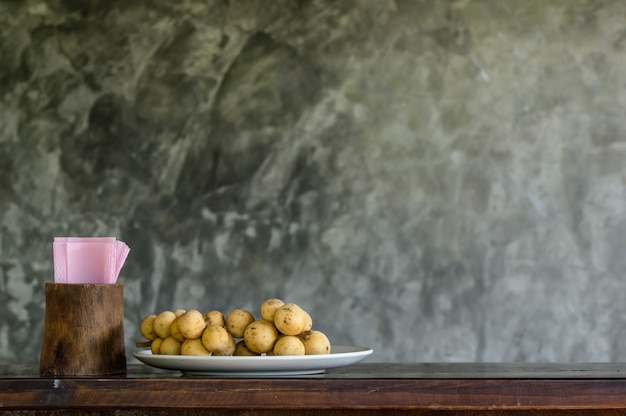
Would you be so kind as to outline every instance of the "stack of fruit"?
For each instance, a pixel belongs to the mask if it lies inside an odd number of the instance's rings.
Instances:
[[[204,313],[194,309],[184,310],[164,311],[146,316],[141,322],[140,333],[148,342],[137,343],[138,346],[150,347],[152,354],[202,356],[210,355],[219,356],[270,356],[330,354],[331,345],[327,336],[322,331],[314,330],[311,316],[297,304],[284,302],[276,297],[264,301],[260,308],[261,319],[256,319],[252,313],[244,309],[234,309],[224,317],[222,312],[214,310]]]

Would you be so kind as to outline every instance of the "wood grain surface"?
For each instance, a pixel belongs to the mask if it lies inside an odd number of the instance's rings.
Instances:
[[[120,374],[126,372],[126,363],[124,337],[124,319],[123,284],[63,284],[47,283],[45,287],[45,300],[46,304],[43,336],[40,360],[40,374],[45,376],[100,375]]]
[[[320,415],[367,415],[400,413],[404,415],[454,414],[577,415],[626,415],[626,382],[624,365],[599,364],[577,365],[513,364],[459,364],[361,363],[356,365],[312,376],[272,378],[186,377],[176,372],[155,370],[142,365],[131,365],[127,374],[113,377],[41,377],[29,366],[2,366],[0,377],[0,412],[31,414],[48,412],[114,414],[207,414],[225,414],[265,415],[274,414]]]

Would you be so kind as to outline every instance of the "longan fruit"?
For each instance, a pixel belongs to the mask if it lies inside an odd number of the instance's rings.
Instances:
[[[236,356],[259,356],[260,354],[253,351],[249,349],[246,345],[244,340],[239,340],[241,341],[237,342],[235,351],[233,355]]]
[[[305,347],[302,341],[298,337],[294,336],[287,335],[278,339],[273,349],[274,356],[284,356],[301,355],[305,355]]]
[[[177,318],[174,312],[168,310],[160,312],[155,318],[153,322],[153,331],[157,334],[159,338],[165,339],[171,335],[171,326],[172,322]]]
[[[152,340],[150,348],[153,355],[156,355],[160,354],[160,347],[163,341],[163,339],[159,338],[155,338],[157,339]]]
[[[236,349],[236,343],[237,343],[234,337],[229,333],[228,335],[229,339],[228,345],[224,350],[215,352],[214,351],[213,355],[218,356],[229,356],[233,355]]]
[[[331,350],[331,344],[327,336],[323,332],[316,330],[312,330],[301,335],[301,339],[304,345],[305,349],[305,354],[307,355],[330,354]]]
[[[206,327],[201,338],[203,346],[209,351],[215,354],[217,352],[223,351],[224,349],[228,348],[230,341],[229,334],[225,328],[216,326],[210,326]]]
[[[163,340],[159,348],[160,354],[165,355],[180,355],[182,343],[173,337],[169,336]]]
[[[306,314],[302,308],[292,302],[284,305],[276,310],[274,321],[276,327],[283,335],[300,335],[304,330],[307,319]]]
[[[277,309],[281,307],[285,304],[281,299],[275,298],[271,298],[265,300],[261,305],[260,309],[261,317],[262,319],[270,322],[274,322],[274,317]]]
[[[191,309],[186,312],[177,318],[175,322],[180,332],[184,338],[189,339],[196,339],[201,337],[206,326],[206,324],[202,313],[197,310]]]
[[[225,320],[226,330],[236,338],[243,338],[244,331],[247,326],[251,323],[255,321],[255,319],[252,313],[246,310],[242,309],[233,309],[227,316]]]
[[[157,316],[156,314],[152,314],[144,317],[140,324],[140,332],[143,337],[148,340],[151,341],[159,337],[154,331],[153,322]]]
[[[225,325],[225,320],[223,315],[221,311],[216,310],[212,310],[208,312],[207,312],[203,315],[204,321],[205,319],[206,326],[217,326],[224,327]]]
[[[245,329],[243,338],[247,347],[252,351],[258,353],[265,353],[271,351],[278,338],[278,333],[273,323],[263,320],[256,320],[248,325]]]
[[[305,315],[305,324],[303,330],[303,332],[311,331],[312,329],[313,324],[312,319],[309,313],[303,310],[303,311]]]
[[[182,334],[178,326],[178,319],[180,318],[176,318],[171,324],[170,327],[170,332],[171,336],[172,336],[180,342],[184,342],[185,338]]]
[[[197,338],[195,339],[187,339],[182,343],[181,348],[181,355],[192,356],[209,356],[213,354],[207,350],[203,345],[201,339]]]

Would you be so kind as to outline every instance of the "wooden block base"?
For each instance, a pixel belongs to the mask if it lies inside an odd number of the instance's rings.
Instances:
[[[124,337],[124,326],[123,284],[68,284],[46,283],[45,292],[46,305],[42,345],[40,360],[40,376],[81,376],[122,374],[126,372],[126,363]]]

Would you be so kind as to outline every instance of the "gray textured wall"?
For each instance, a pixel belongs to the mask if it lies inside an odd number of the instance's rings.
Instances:
[[[38,362],[42,327],[44,283],[52,280],[52,237],[70,235],[113,235],[128,243],[132,250],[120,280],[125,286],[126,335],[130,354],[142,315],[178,307],[208,309],[256,308],[265,297],[276,296],[302,304],[335,344],[372,346],[376,361],[614,361],[626,359],[625,247],[626,237],[626,1],[520,0],[205,1],[0,0],[0,362]]]

